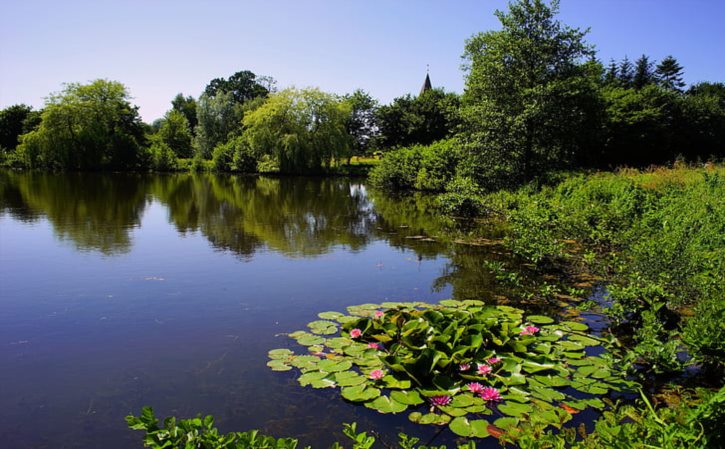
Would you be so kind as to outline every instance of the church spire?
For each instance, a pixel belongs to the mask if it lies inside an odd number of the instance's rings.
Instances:
[[[420,92],[420,94],[422,94],[427,91],[432,90],[432,86],[429,75],[429,66],[427,66],[427,71],[425,80]]]

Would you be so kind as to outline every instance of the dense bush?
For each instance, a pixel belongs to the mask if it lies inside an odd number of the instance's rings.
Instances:
[[[413,189],[431,191],[443,191],[448,183],[453,179],[459,159],[458,142],[453,139],[439,141],[427,146],[417,145],[390,152],[384,158],[370,173],[370,183],[377,187],[390,190],[408,190]]]

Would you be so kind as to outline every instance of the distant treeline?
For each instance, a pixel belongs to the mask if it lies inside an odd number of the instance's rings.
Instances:
[[[704,82],[687,87],[683,80],[684,69],[672,55],[658,62],[644,54],[632,63],[628,58],[606,64],[598,60],[592,47],[585,42],[585,32],[565,26],[555,19],[559,3],[534,0],[512,1],[507,12],[497,12],[502,30],[479,33],[466,41],[464,53],[466,84],[462,95],[429,88],[417,96],[404,95],[383,106],[362,89],[346,95],[333,95],[313,88],[276,90],[274,79],[245,70],[209,82],[198,98],[177,94],[165,116],[148,125],[142,122],[125,86],[115,81],[97,80],[85,85],[68,83],[61,92],[50,96],[41,112],[20,104],[0,111],[0,144],[3,163],[8,166],[58,170],[169,170],[211,168],[222,171],[304,173],[327,172],[357,156],[391,152],[373,176],[377,183],[386,187],[443,190],[462,185],[492,188],[529,181],[553,170],[587,167],[643,166],[666,163],[680,157],[692,161],[723,157],[725,137],[725,83]]]

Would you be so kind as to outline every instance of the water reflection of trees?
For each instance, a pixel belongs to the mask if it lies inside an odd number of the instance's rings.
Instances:
[[[107,255],[128,252],[131,246],[130,230],[140,224],[140,219],[145,208],[145,187],[141,177],[136,175],[123,175],[111,176],[96,174],[76,174],[16,173],[4,171],[0,173],[0,209],[20,221],[33,221],[45,216],[52,225],[58,239],[73,242],[79,250],[95,250]]]
[[[151,201],[158,201],[166,207],[169,222],[182,234],[199,232],[216,248],[248,258],[261,249],[276,251],[291,257],[312,257],[326,253],[336,246],[344,246],[354,251],[361,250],[372,240],[382,239],[395,248],[414,252],[419,259],[432,259],[444,254],[449,261],[431,288],[440,289],[450,285],[458,299],[487,298],[494,294],[495,281],[483,263],[484,259],[498,257],[488,248],[473,248],[453,244],[456,234],[468,232],[463,224],[444,219],[435,213],[431,196],[411,195],[397,198],[366,191],[361,183],[341,178],[277,178],[179,174],[165,175],[50,174],[0,172],[0,210],[18,220],[31,221],[46,217],[60,239],[73,241],[80,250],[95,250],[107,255],[130,251],[132,229],[140,224],[144,210]]]

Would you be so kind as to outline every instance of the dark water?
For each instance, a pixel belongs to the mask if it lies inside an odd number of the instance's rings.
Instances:
[[[335,390],[314,390],[297,386],[293,373],[274,373],[265,366],[267,350],[291,346],[291,340],[278,334],[301,329],[321,311],[342,310],[348,305],[395,300],[434,301],[450,297],[491,299],[496,293],[491,275],[481,265],[482,259],[500,257],[487,249],[468,248],[419,238],[441,236],[449,225],[432,214],[424,196],[397,200],[368,192],[361,182],[339,179],[284,179],[174,175],[53,175],[0,172],[0,446],[8,448],[142,448],[140,433],[127,430],[123,417],[151,404],[159,415],[214,414],[222,431],[258,428],[279,436],[294,436],[319,448],[340,437],[341,422],[357,421],[362,429],[378,428],[391,441],[400,429],[428,438],[438,430],[409,424],[405,415],[384,415],[343,402]]]

